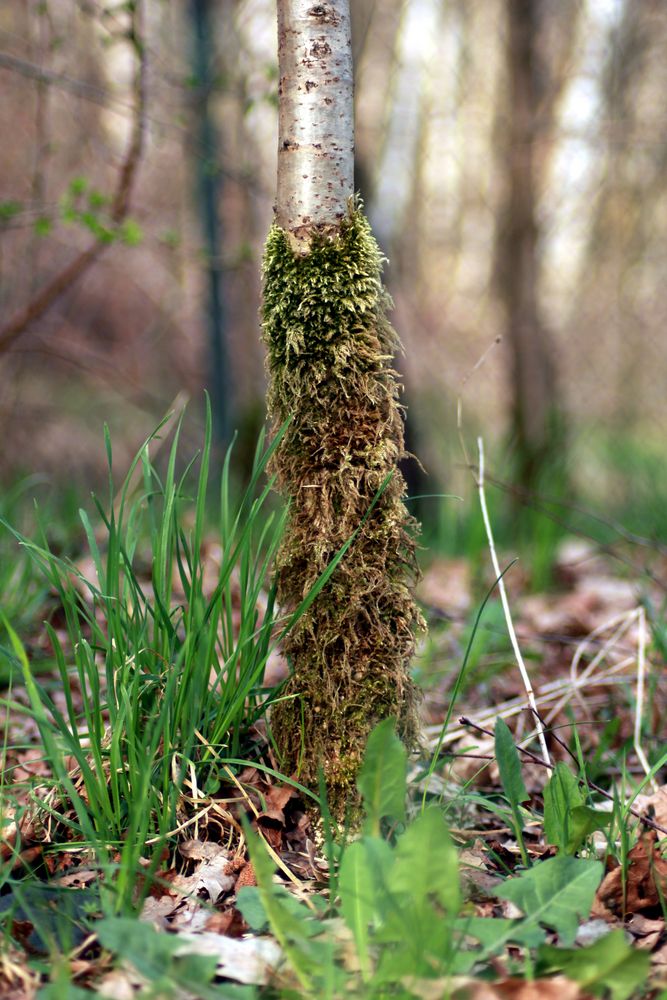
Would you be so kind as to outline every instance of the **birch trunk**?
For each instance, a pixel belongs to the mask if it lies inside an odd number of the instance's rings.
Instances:
[[[353,122],[350,20],[348,0],[279,0],[280,90],[280,138],[276,223],[269,233],[264,256],[263,322],[270,379],[268,406],[276,429],[289,422],[274,456],[278,487],[290,502],[289,521],[276,565],[279,603],[287,613],[296,609],[345,545],[354,539],[323,589],[287,636],[283,647],[293,669],[282,698],[272,709],[271,725],[282,769],[315,789],[322,769],[333,815],[342,818],[357,796],[355,779],[369,733],[377,722],[392,715],[405,742],[414,744],[416,731],[415,690],[408,669],[421,619],[408,585],[416,570],[414,557],[416,524],[402,504],[406,486],[397,465],[404,453],[403,423],[398,399],[400,388],[390,362],[398,342],[385,314],[390,302],[381,280],[383,259],[366,219],[353,202]]]
[[[301,253],[307,253],[313,234],[337,230],[347,214],[353,194],[354,160],[353,79],[349,0],[328,0],[318,3],[308,0],[278,0],[279,98],[279,136],[276,223],[289,234],[294,249]]]

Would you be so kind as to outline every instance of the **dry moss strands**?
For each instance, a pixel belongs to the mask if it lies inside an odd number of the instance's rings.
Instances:
[[[279,599],[286,609],[296,608],[339,549],[363,521],[387,478],[392,476],[332,578],[287,639],[287,655],[294,669],[284,699],[273,709],[272,728],[282,757],[281,766],[316,787],[320,765],[324,770],[332,809],[339,817],[354,798],[354,781],[370,729],[383,717],[396,716],[401,737],[410,745],[416,738],[415,688],[408,672],[417,630],[424,625],[409,588],[417,569],[414,556],[417,525],[403,504],[405,485],[397,465],[404,452],[399,387],[391,362],[398,340],[385,315],[391,300],[381,284],[382,257],[364,215],[357,209],[344,221],[337,237],[315,235],[307,255],[293,252],[287,233],[275,225],[268,235],[264,263],[264,335],[268,350],[270,412],[277,426],[292,418],[274,461],[280,490],[290,499],[290,520],[278,562]]]

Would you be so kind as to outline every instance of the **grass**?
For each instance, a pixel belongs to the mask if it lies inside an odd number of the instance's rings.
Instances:
[[[206,523],[211,437],[210,413],[202,454],[179,473],[177,463],[180,422],[176,425],[165,472],[161,475],[151,460],[151,449],[166,430],[166,421],[145,441],[118,491],[114,480],[111,442],[106,438],[110,485],[105,504],[95,499],[99,532],[85,511],[79,511],[95,572],[93,581],[73,561],[54,555],[44,535],[37,543],[4,523],[57,598],[67,637],[50,623],[45,624],[66,705],[60,708],[45,685],[39,684],[6,609],[2,617],[11,660],[26,689],[55,784],[44,805],[59,829],[88,846],[107,873],[103,891],[105,911],[124,912],[136,908],[136,875],[149,843],[150,873],[156,868],[167,834],[180,825],[184,779],[191,771],[204,789],[229,759],[238,759],[249,749],[251,726],[265,714],[267,693],[262,690],[264,668],[275,639],[274,591],[263,594],[283,527],[284,515],[266,510],[271,484],[261,480],[276,441],[267,450],[260,439],[249,485],[236,505],[232,500],[229,481],[229,453],[223,467],[217,517],[220,558],[213,581],[200,556]]]

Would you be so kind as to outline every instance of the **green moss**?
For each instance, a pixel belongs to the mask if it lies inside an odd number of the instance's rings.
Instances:
[[[285,699],[273,709],[272,726],[284,767],[315,787],[319,768],[323,766],[333,811],[340,816],[354,796],[354,783],[368,734],[378,720],[393,714],[397,719],[399,732],[409,745],[416,740],[416,692],[408,672],[417,630],[424,625],[409,589],[417,570],[414,556],[417,525],[403,506],[405,483],[396,465],[404,452],[398,381],[390,363],[399,342],[385,315],[391,302],[381,282],[382,256],[362,212],[354,210],[335,239],[315,236],[308,255],[295,255],[285,232],[274,226],[268,236],[264,261],[264,336],[268,351],[270,412],[277,426],[292,418],[274,461],[280,490],[290,499],[290,521],[278,562],[279,599],[285,608],[295,608],[346,540],[358,528],[389,473],[392,478],[330,582],[288,638],[286,652],[294,668]]]

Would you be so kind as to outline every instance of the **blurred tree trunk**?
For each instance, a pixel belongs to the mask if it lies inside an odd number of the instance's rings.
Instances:
[[[517,456],[517,475],[520,485],[526,489],[535,488],[547,466],[557,457],[564,447],[563,417],[558,393],[556,368],[550,336],[541,314],[539,300],[539,222],[537,210],[540,165],[545,162],[540,147],[548,142],[553,114],[553,101],[544,100],[549,93],[547,71],[540,48],[542,22],[545,15],[545,0],[507,0],[507,34],[506,55],[508,82],[506,121],[501,142],[506,171],[506,193],[497,230],[495,268],[498,291],[505,310],[506,334],[511,354],[512,404],[512,433]]]
[[[198,141],[195,159],[199,211],[206,256],[207,293],[206,298],[206,324],[208,335],[209,376],[208,381],[218,455],[231,441],[231,391],[232,381],[229,375],[224,280],[222,265],[222,240],[219,207],[221,192],[222,174],[218,168],[218,141],[211,109],[211,96],[216,81],[213,69],[215,50],[212,11],[216,0],[190,0],[193,43],[194,108]]]
[[[396,68],[398,39],[405,6],[404,0],[355,0],[351,5],[352,44],[355,81],[363,74],[363,87],[356,87],[357,97],[355,112],[357,126],[355,140],[354,190],[361,193],[368,215],[373,218],[372,204],[376,193],[378,167],[382,159],[382,148],[386,140],[388,118],[393,96],[393,80]]]
[[[604,159],[603,181],[595,203],[574,311],[580,323],[591,324],[590,315],[599,317],[601,305],[606,337],[604,362],[595,361],[596,377],[604,379],[609,406],[619,430],[626,431],[637,422],[642,396],[641,374],[648,370],[645,355],[645,328],[634,302],[637,262],[646,258],[652,219],[665,182],[666,145],[658,140],[647,143],[642,131],[642,89],[646,84],[652,45],[662,52],[664,37],[660,37],[661,20],[653,16],[660,6],[657,0],[646,0],[641,4],[628,3],[610,33],[607,59],[602,79],[602,107],[598,125],[601,155]],[[646,157],[647,148],[652,150],[652,156]]]
[[[354,134],[349,0],[278,0],[280,100],[276,221],[267,240],[264,264],[264,328],[270,376],[269,407],[276,427],[290,419],[275,458],[279,486],[290,501],[290,519],[277,566],[280,603],[289,612],[298,606],[345,543],[359,531],[330,580],[287,637],[286,652],[294,670],[282,700],[273,708],[272,725],[283,768],[315,788],[322,767],[333,813],[341,818],[355,795],[355,778],[368,734],[378,720],[395,715],[402,738],[413,743],[416,730],[414,689],[408,669],[421,619],[407,584],[414,569],[415,523],[403,507],[404,481],[396,466],[404,451],[397,381],[389,363],[397,342],[385,315],[389,300],[381,281],[382,258],[364,215],[353,204]]]

